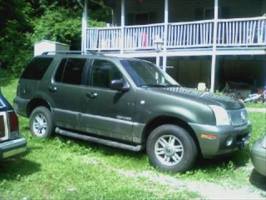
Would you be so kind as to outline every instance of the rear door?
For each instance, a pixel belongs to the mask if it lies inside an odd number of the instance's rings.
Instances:
[[[52,98],[54,115],[57,126],[74,130],[79,130],[80,128],[79,123],[81,90],[82,86],[84,83],[84,75],[86,70],[86,66],[88,61],[86,58],[63,58],[60,63],[57,69],[53,79],[49,86],[47,87],[49,95]]]
[[[81,100],[82,98],[83,111],[81,121],[82,126],[86,132],[92,132],[102,136],[131,142],[133,138],[132,134],[134,122],[133,116],[135,115],[135,99],[136,99],[134,91],[131,89],[125,92],[117,91],[110,88],[110,84],[112,80],[125,79],[125,78],[116,65],[116,64],[111,61],[103,59],[95,59],[92,63],[89,71],[88,82],[88,87],[83,89],[82,95]]]

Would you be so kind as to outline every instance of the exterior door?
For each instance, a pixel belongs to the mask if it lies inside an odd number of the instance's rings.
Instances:
[[[79,122],[79,118],[81,91],[82,84],[84,81],[84,77],[83,79],[87,59],[81,58],[67,58],[62,59],[56,72],[54,79],[48,87],[49,93],[53,103],[52,108],[53,106],[54,115],[57,126],[70,129],[76,130],[80,130]]]
[[[115,64],[110,61],[102,59],[98,59],[94,60],[91,66],[88,78],[88,88],[83,89],[83,103],[84,109],[81,122],[86,132],[92,132],[105,137],[114,138],[118,140],[129,141],[131,142],[133,138],[132,133],[134,121],[135,107],[135,100],[134,91],[130,90],[125,92],[110,89],[110,84],[112,80],[125,79]]]

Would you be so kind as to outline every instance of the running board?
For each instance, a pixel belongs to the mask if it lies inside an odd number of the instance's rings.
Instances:
[[[56,128],[55,132],[60,135],[61,135],[65,136],[79,139],[96,143],[102,144],[108,146],[122,149],[131,151],[138,152],[142,150],[142,146],[140,145],[135,146],[133,145],[126,144],[114,141],[103,139],[91,136],[85,135],[70,131],[65,130],[58,128]]]

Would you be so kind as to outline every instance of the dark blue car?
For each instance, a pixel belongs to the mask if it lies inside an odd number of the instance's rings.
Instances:
[[[24,154],[27,150],[26,145],[26,140],[20,136],[19,131],[19,127],[18,118],[16,114],[11,106],[3,96],[0,90],[0,160],[6,159],[12,157]]]

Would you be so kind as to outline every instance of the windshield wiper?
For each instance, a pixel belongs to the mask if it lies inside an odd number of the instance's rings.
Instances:
[[[144,85],[140,85],[140,87],[166,87],[166,85],[160,84],[142,84]]]
[[[140,87],[158,87],[162,88],[167,87],[180,87],[180,85],[168,84],[142,84],[144,85],[140,85]]]
[[[174,84],[167,84],[169,85],[165,85],[165,87],[182,87],[180,85]]]

